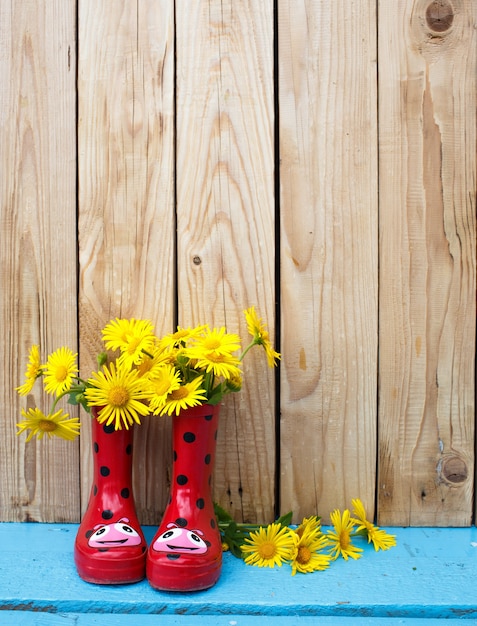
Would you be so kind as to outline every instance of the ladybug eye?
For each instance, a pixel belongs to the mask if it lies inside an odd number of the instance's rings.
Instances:
[[[201,541],[200,537],[194,533],[190,533],[190,538],[195,542],[200,543]]]
[[[98,529],[94,534],[95,537],[99,537],[108,532],[110,530],[106,527],[101,527],[103,528]]]

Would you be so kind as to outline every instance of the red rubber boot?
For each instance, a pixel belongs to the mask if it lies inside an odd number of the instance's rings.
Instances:
[[[218,406],[202,405],[188,409],[173,417],[173,471],[170,500],[159,528],[148,550],[146,571],[149,582],[153,588],[168,591],[194,591],[208,588],[214,585],[220,576],[222,561],[222,550],[221,539],[215,516],[211,492],[211,486],[215,454],[219,410]]]
[[[80,525],[75,541],[74,556],[78,574],[85,581],[100,584],[120,584],[138,582],[144,578],[147,545],[137,518],[132,489],[132,452],[133,430],[114,430],[114,426],[106,426],[98,423],[97,419],[92,419],[94,477],[88,507]],[[93,418],[97,417],[97,409],[93,408]]]

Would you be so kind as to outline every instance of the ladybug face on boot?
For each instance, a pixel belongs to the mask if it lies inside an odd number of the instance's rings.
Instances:
[[[128,524],[129,518],[121,518],[118,522],[110,524],[100,524],[95,526],[93,534],[88,538],[88,545],[94,548],[103,549],[115,547],[119,547],[136,546],[141,544],[141,538],[136,530]]]
[[[162,552],[166,552],[171,555],[177,555],[177,559],[180,554],[202,554],[206,553],[210,544],[202,538],[203,532],[199,530],[193,530],[177,526],[175,523],[168,523],[166,531],[161,534],[154,542],[152,547],[155,551]]]

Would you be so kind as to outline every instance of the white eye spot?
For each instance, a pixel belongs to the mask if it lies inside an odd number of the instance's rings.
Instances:
[[[128,535],[132,537],[137,537],[138,533],[130,526],[124,523],[115,523],[114,527],[116,531],[122,534]]]
[[[166,531],[156,539],[157,542],[167,542],[177,538],[181,536],[182,532],[183,532],[181,528],[173,528],[175,529],[170,529]]]
[[[197,534],[192,531],[188,531],[187,535],[192,544],[197,542],[198,546],[206,547],[206,543]]]
[[[95,539],[101,537],[109,533],[110,528],[108,526],[104,526],[104,527],[98,529],[91,537],[91,539]]]

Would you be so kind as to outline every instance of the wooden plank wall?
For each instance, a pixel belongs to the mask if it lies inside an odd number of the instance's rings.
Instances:
[[[476,3],[460,1],[418,2],[380,3],[379,40],[380,248],[380,309],[379,470],[378,493],[381,522],[402,525],[465,525],[471,522],[474,485],[474,452],[475,272],[476,106]]]
[[[382,525],[467,525],[473,522],[475,400],[474,396],[476,235],[475,231],[477,7],[473,0],[334,1],[137,0],[133,2],[82,0],[0,2],[0,116],[1,206],[0,321],[3,331],[0,436],[0,520],[77,521],[88,500],[91,476],[88,418],[83,417],[82,443],[30,442],[14,436],[23,400],[16,397],[31,343],[40,343],[43,356],[63,343],[79,349],[81,371],[86,377],[95,364],[100,328],[112,317],[149,317],[160,333],[205,321],[247,335],[241,310],[255,303],[284,355],[277,377],[254,355],[246,364],[244,391],[224,402],[216,461],[215,498],[238,519],[270,521],[277,511],[293,510],[296,518],[347,506],[358,495]],[[142,523],[158,524],[167,499],[170,470],[170,422],[147,417],[135,437],[135,495]],[[30,406],[44,401],[37,391],[27,398]]]
[[[76,126],[75,103],[76,60],[75,3],[69,0],[58,2],[0,2],[0,149],[1,193],[0,301],[1,355],[0,482],[0,518],[6,520],[73,520],[80,514],[78,476],[79,446],[60,441],[45,441],[40,445],[25,445],[25,441],[15,436],[15,423],[20,419],[20,407],[26,408],[46,400],[36,393],[20,401],[14,390],[23,379],[28,354],[32,344],[40,344],[43,358],[57,346],[65,344],[77,350],[76,157]]]

